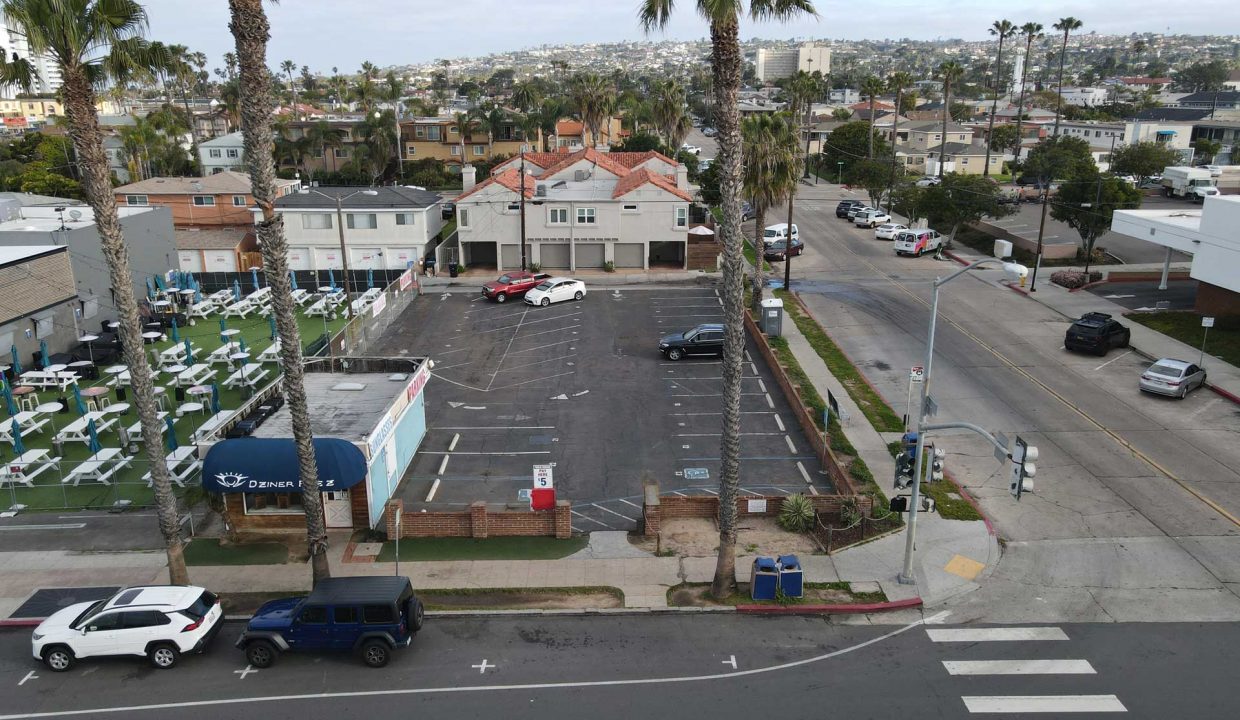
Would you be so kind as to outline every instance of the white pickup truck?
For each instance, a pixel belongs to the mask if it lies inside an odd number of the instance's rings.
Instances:
[[[1201,204],[1206,196],[1215,196],[1221,194],[1216,186],[1217,180],[1213,177],[1209,169],[1192,167],[1166,167],[1163,172],[1161,182],[1164,194],[1168,197],[1183,197]]]

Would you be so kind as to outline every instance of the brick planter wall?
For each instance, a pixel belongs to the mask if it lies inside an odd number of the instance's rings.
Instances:
[[[642,510],[646,523],[645,535],[650,536],[658,534],[658,529],[668,520],[680,518],[702,518],[717,519],[719,510],[719,498],[715,496],[699,496],[659,495],[655,504],[647,500]],[[760,516],[773,518],[779,514],[785,496],[744,496],[737,499],[738,517]],[[836,515],[845,500],[855,500],[863,513],[868,514],[872,508],[872,498],[867,496],[825,495],[813,496],[808,496],[818,514]],[[763,512],[749,512],[749,500],[767,500],[767,509]]]
[[[403,511],[403,501],[397,499],[389,502],[385,512],[384,525],[389,539],[419,537],[466,537],[481,538],[503,536],[551,536],[563,539],[571,536],[571,502],[564,500],[557,501],[556,509],[549,511],[490,511],[484,502],[474,502],[468,510],[459,512],[425,512],[407,513]],[[400,529],[395,526],[395,510],[402,507]]]

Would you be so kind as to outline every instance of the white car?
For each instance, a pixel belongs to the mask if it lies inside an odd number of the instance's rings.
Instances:
[[[574,279],[562,277],[551,277],[527,292],[523,299],[526,304],[541,306],[547,306],[553,303],[568,300],[582,300],[586,293],[586,288],[583,282]]]
[[[890,222],[891,218],[889,214],[880,209],[872,209],[857,214],[853,221],[856,226],[874,228],[881,224]]]
[[[126,588],[103,600],[75,604],[61,609],[43,621],[32,633],[32,655],[54,672],[67,672],[77,659],[106,656],[144,656],[158,669],[169,669],[176,665],[182,653],[202,652],[221,627],[222,607],[216,595],[200,587],[161,585]]]
[[[875,230],[875,239],[893,240],[900,231],[907,230],[907,226],[896,223],[885,223],[878,226]]]
[[[764,230],[763,239],[764,245],[769,245],[781,241],[787,241],[787,223],[780,223],[767,226]],[[792,224],[792,239],[799,240],[799,230],[797,224]]]
[[[695,155],[700,155],[702,148],[688,143],[686,143],[681,146],[680,150]]]
[[[1211,177],[1221,177],[1222,173],[1222,166],[1216,165],[1204,165],[1203,168],[1207,169],[1210,173]]]
[[[915,185],[918,187],[927,187],[940,184],[941,180],[936,176],[925,176],[916,181]]]
[[[943,237],[935,230],[923,228],[900,231],[895,235],[894,250],[898,256],[906,255],[919,256],[927,252],[938,250],[944,243]]]

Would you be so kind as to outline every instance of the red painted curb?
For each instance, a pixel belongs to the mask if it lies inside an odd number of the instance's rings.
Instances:
[[[944,254],[951,259],[964,266],[971,264],[969,262],[961,258],[951,251],[949,250],[944,250]]]
[[[46,618],[31,618],[29,619],[8,619],[0,620],[0,628],[27,627],[36,627]]]
[[[1211,384],[1205,386],[1215,393],[1228,400],[1239,405],[1240,405],[1240,397],[1228,391]]]
[[[1068,292],[1073,293],[1100,285],[1113,282],[1107,278],[1086,284],[1077,288],[1068,289]]]
[[[799,615],[804,614],[865,614],[918,607],[922,606],[922,600],[919,596],[910,599],[877,603],[846,604],[810,605],[791,605],[787,606],[779,605],[736,605],[737,613],[755,614]]]
[[[1029,291],[1019,287],[1008,284],[1004,286],[1011,290],[1023,296],[1029,296]]]
[[[996,534],[994,527],[989,517],[983,511],[974,497],[969,493],[955,480],[951,473],[945,472],[945,478],[953,485],[964,500],[972,506],[982,519],[988,531],[988,535],[995,536]]]

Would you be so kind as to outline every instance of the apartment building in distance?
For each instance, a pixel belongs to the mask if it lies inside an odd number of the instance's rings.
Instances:
[[[460,132],[454,119],[446,117],[426,117],[400,121],[402,145],[407,162],[430,158],[444,162],[451,169],[458,172],[463,165],[479,161],[488,161],[495,157],[516,155],[523,151],[537,151],[543,149],[541,132],[531,138],[526,138],[515,115],[504,122],[493,138],[485,128],[476,124],[461,143]]]
[[[808,73],[821,72],[824,76],[829,74],[831,66],[831,49],[810,43],[796,48],[784,49],[758,49],[756,53],[755,70],[757,78],[763,82],[772,82],[779,79],[790,77],[800,70]]]

